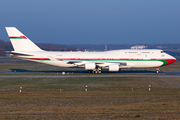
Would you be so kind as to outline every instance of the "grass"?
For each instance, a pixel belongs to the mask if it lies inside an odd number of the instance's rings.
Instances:
[[[173,88],[164,89],[164,93],[160,90],[155,90],[152,92],[148,92],[143,88],[139,88],[133,92],[127,89],[123,89],[99,90],[89,91],[87,92],[75,90],[71,91],[64,91],[60,92],[55,90],[26,90],[21,93],[15,92],[3,92],[0,97],[1,101],[0,103],[1,109],[1,113],[0,111],[1,118],[16,119],[16,118],[31,119],[57,119],[55,118],[64,119],[100,119],[98,118],[105,119],[121,119],[119,118],[133,119],[140,118],[145,119],[154,118],[152,119],[159,118],[163,117],[169,119],[177,119],[180,117],[179,112],[180,107],[179,107],[179,89],[171,89]],[[177,94],[171,94],[175,92]]]
[[[1,63],[0,70],[1,68],[0,79],[0,119],[25,119],[29,120],[33,119],[37,120],[42,119],[108,119],[161,119],[180,119],[180,87],[179,76],[169,77],[99,77],[81,77],[81,74],[77,74],[69,75],[75,77],[54,77],[54,75],[59,76],[63,76],[51,71],[59,71],[63,70],[62,68],[47,66],[46,65],[29,62],[19,62],[14,59],[14,62]],[[21,69],[33,71],[38,70],[43,71],[48,70],[51,72],[41,72],[37,73],[31,72],[23,73],[19,72],[11,73],[3,73],[6,72],[10,72],[12,69]],[[179,71],[175,70],[174,66],[165,67],[171,71]],[[19,92],[19,87],[23,86],[22,93]],[[85,93],[85,86],[88,85],[88,91]],[[147,86],[152,85],[150,93]],[[178,68],[179,62],[177,62],[175,67]],[[37,76],[43,76],[41,77],[35,77]]]
[[[34,79],[30,78],[1,78],[0,93],[0,102],[1,110],[0,114],[3,119],[17,119],[21,118],[26,119],[118,119],[122,118],[129,119],[159,119],[163,118],[172,119],[178,119],[180,115],[178,114],[180,109],[179,105],[180,97],[179,98],[180,91],[178,81],[179,78],[174,78],[170,80],[167,78],[162,79],[158,78],[147,79],[143,78],[129,78],[131,77],[124,78],[120,78],[116,77],[112,78],[105,77],[95,78],[85,78],[77,77],[75,78],[38,78]],[[148,88],[149,83],[152,85],[152,89],[149,93]],[[86,92],[84,91],[86,83],[88,86],[88,91]],[[23,88],[21,94],[18,90],[21,85]]]

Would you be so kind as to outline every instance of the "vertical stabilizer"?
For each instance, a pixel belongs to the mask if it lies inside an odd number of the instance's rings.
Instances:
[[[14,27],[5,27],[6,30],[9,36],[11,42],[14,49],[14,51],[42,51],[40,48],[29,39],[24,35],[17,29]]]

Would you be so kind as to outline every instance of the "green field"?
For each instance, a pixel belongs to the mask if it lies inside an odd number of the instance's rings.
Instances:
[[[149,119],[180,119],[180,75],[164,75],[148,74],[144,78],[142,74],[137,74],[136,77],[129,76],[124,76],[120,73],[116,74],[103,74],[103,76],[92,77],[92,74],[88,74],[76,73],[62,76],[59,71],[73,71],[84,70],[82,69],[65,69],[31,62],[21,61],[13,58],[13,62],[2,62],[0,68],[0,118],[3,119],[75,119]],[[162,68],[161,71],[165,71],[178,72],[180,61],[173,64]],[[88,91],[85,93],[85,86],[88,85]],[[150,92],[148,85],[152,85]],[[23,88],[21,94],[19,87]],[[141,69],[144,70],[154,70],[152,69]],[[108,75],[113,75],[113,77],[108,77]],[[6,60],[10,58],[1,58]]]

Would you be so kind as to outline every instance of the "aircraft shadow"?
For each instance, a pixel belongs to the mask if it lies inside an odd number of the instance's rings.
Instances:
[[[28,73],[63,73],[61,72],[70,73],[88,73],[88,71],[86,70],[66,70],[54,71],[56,70],[49,71],[43,70],[37,71],[33,70],[21,69],[11,69],[11,72],[15,72]],[[125,73],[129,74],[127,73],[131,74],[135,73],[138,74],[136,73],[143,74],[151,74],[156,72],[154,71],[140,70],[124,70],[115,72],[106,71],[102,71],[102,73],[108,73],[106,74],[111,73],[122,73],[127,74]],[[160,73],[165,73],[161,71],[160,71]]]

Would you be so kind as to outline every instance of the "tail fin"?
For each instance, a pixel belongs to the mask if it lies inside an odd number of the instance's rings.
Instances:
[[[17,29],[14,27],[5,27],[6,30],[9,36],[9,37],[14,49],[14,51],[42,51],[40,48],[29,39],[24,35]]]

